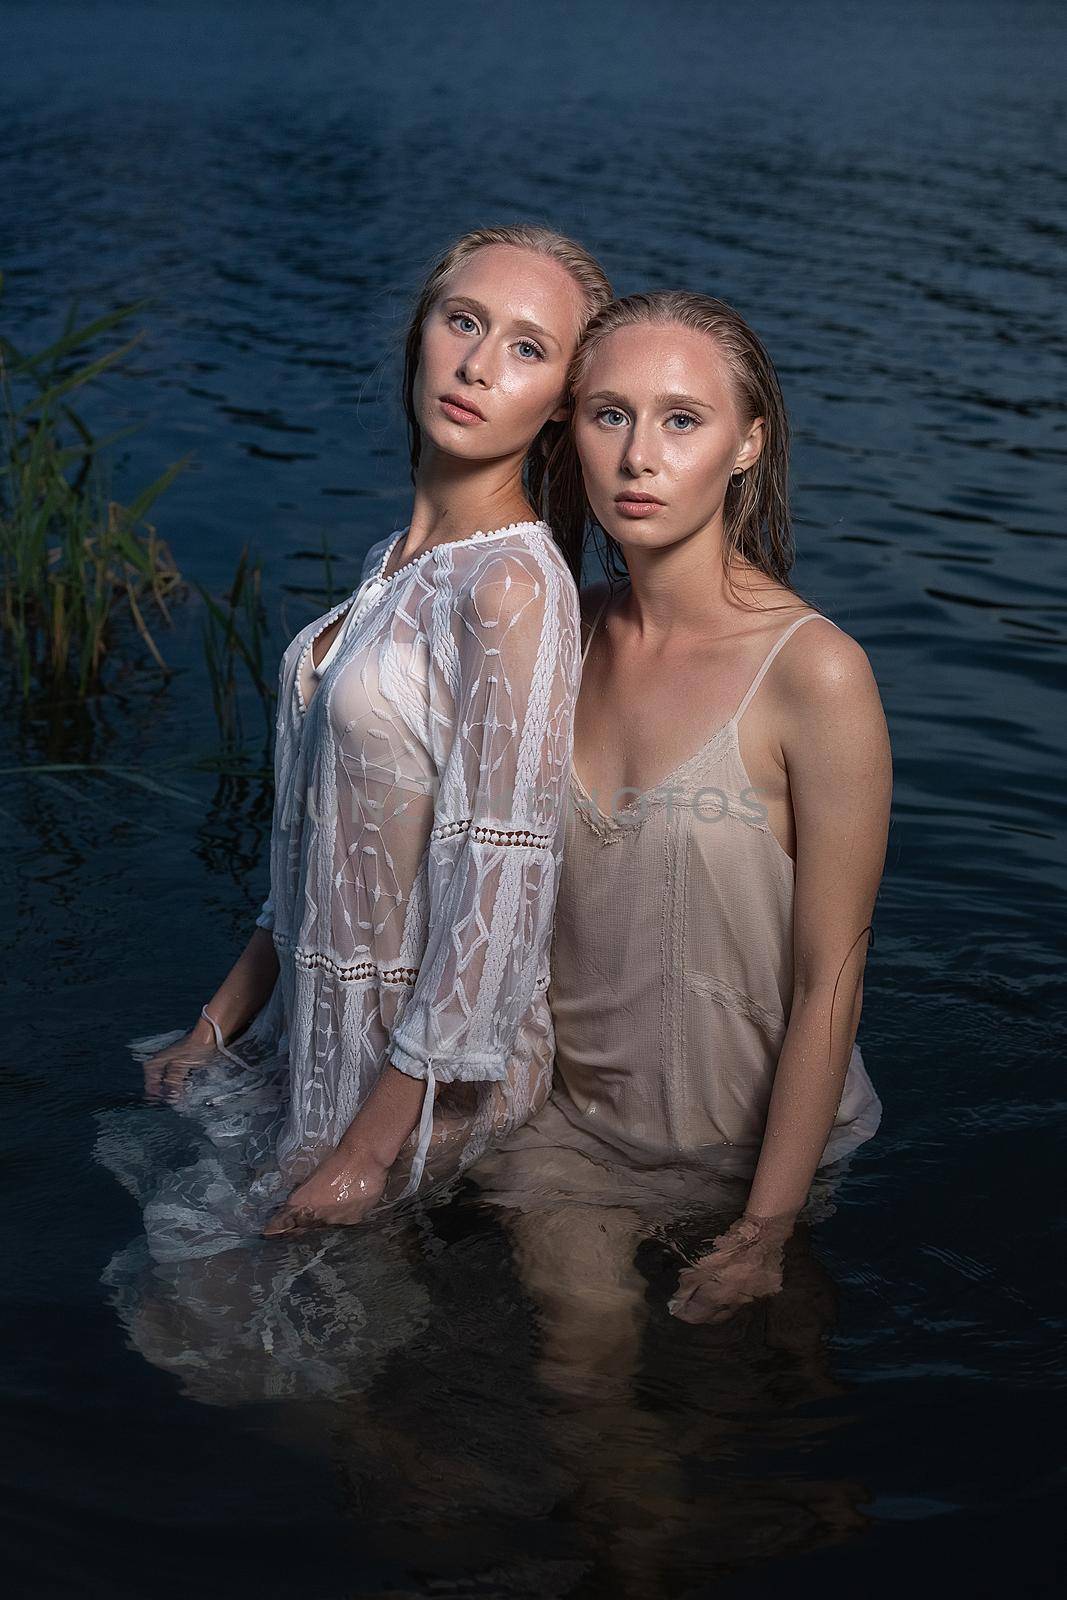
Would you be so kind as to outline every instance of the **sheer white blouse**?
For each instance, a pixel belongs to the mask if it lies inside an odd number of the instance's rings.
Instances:
[[[426,1082],[420,1122],[401,1155],[411,1159],[401,1199],[418,1189],[429,1156],[443,1178],[469,1165],[494,1137],[521,1123],[548,1096],[554,1040],[546,997],[553,913],[561,863],[580,660],[578,594],[565,560],[544,522],[524,522],[433,547],[382,577],[403,529],[371,547],[357,592],[298,633],[284,653],[279,673],[269,893],[256,924],[271,931],[281,966],[275,992],[244,1034],[223,1052],[238,1066],[274,1048],[288,1057],[275,1152],[281,1193],[305,1179],[338,1142],[387,1063]],[[342,615],[345,620],[316,670],[314,640]],[[437,1084],[493,1085],[492,1092],[442,1095],[434,1118]]]

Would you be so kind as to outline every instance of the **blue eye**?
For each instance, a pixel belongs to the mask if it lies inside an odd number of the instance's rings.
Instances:
[[[682,422],[693,425],[673,430],[676,431],[693,431],[693,428],[698,425],[698,419],[689,414],[680,412],[672,414],[668,419],[668,422]]]
[[[525,339],[520,341],[516,347],[521,352],[526,351],[530,352],[532,356],[544,360],[544,352],[531,340]],[[522,359],[530,359],[527,355]]]
[[[476,321],[470,314],[462,312],[455,312],[450,314],[448,319],[450,323],[455,324],[462,322],[468,324],[468,327],[459,330],[465,332],[476,331],[477,327]]]
[[[595,413],[595,419],[602,422],[609,428],[616,428],[627,420],[625,414],[617,408],[608,406],[600,409]]]

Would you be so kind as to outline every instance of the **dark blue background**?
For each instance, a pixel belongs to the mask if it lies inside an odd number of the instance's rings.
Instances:
[[[408,3],[5,0],[0,6],[0,316],[16,344],[44,345],[76,294],[86,318],[147,294],[146,343],[86,408],[99,429],[142,423],[116,460],[116,489],[133,491],[190,448],[196,462],[159,504],[157,523],[186,573],[221,589],[247,539],[263,557],[274,657],[301,624],[354,586],[363,550],[406,520],[408,479],[395,386],[409,293],[442,244],[469,225],[534,217],[575,233],[602,256],[619,290],[683,284],[724,296],[751,318],[777,360],[794,424],[799,586],[863,643],[882,689],[896,757],[893,822],[859,1038],[886,1111],[815,1237],[831,1298],[815,1375],[752,1319],[713,1339],[664,1326],[662,1282],[653,1292],[644,1404],[725,1424],[685,1460],[692,1501],[659,1579],[634,1577],[635,1593],[759,1595],[804,1580],[872,1594],[960,1587],[1045,1593],[1056,1526],[1058,1308],[1051,1305],[1062,1116],[1064,854],[1061,744],[1064,624],[1064,15],[1050,3],[833,3]],[[91,1159],[94,1111],[137,1103],[127,1038],[189,1024],[242,945],[265,888],[270,788],[260,779],[220,780],[195,766],[216,740],[193,596],[160,641],[177,674],[165,688],[145,658],[92,706],[9,703],[0,782],[6,932],[4,1310],[22,1352],[9,1369],[7,1568],[31,1595],[599,1594],[598,1536],[662,1513],[631,1484],[612,1513],[575,1510],[566,1483],[473,1513],[460,1488],[431,1515],[397,1474],[384,1530],[368,1489],[385,1471],[377,1435],[328,1404],[209,1409],[126,1347],[98,1274],[139,1223],[135,1205]],[[539,1442],[537,1396],[488,1347],[436,1419],[465,1460],[493,1456],[469,1418],[486,1417],[531,1486],[550,1451]],[[501,1293],[513,1350],[532,1348],[533,1315],[509,1276],[506,1242],[474,1208],[440,1225],[434,1282],[441,1297]],[[374,1391],[380,1437],[441,1374],[431,1336]],[[323,588],[322,541],[336,554],[333,594]],[[154,790],[103,767],[150,774]]]

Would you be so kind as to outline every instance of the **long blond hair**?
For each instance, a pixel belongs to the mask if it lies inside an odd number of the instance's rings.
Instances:
[[[596,258],[577,242],[541,224],[523,224],[477,228],[456,239],[427,274],[414,304],[405,336],[402,395],[408,434],[412,479],[414,483],[421,454],[422,440],[414,403],[414,392],[424,321],[457,270],[484,246],[505,245],[528,249],[560,264],[583,291],[583,325],[612,300],[612,286]],[[570,563],[576,583],[581,582],[581,554],[586,524],[586,508],[578,462],[568,445],[569,423],[548,421],[530,445],[524,465],[524,487],[536,514],[550,524]],[[577,566],[570,552],[578,551]]]
[[[727,486],[724,510],[723,565],[731,588],[734,563],[739,556],[775,581],[785,585],[795,559],[788,491],[789,425],[780,385],[772,362],[762,342],[738,311],[720,299],[690,291],[660,291],[630,295],[610,302],[589,322],[569,370],[568,387],[572,401],[584,380],[594,354],[608,336],[622,327],[640,325],[684,327],[710,336],[726,359],[742,424],[747,427],[759,416],[765,420],[762,452],[737,485]],[[609,581],[625,578],[627,570],[620,545],[605,532]],[[588,531],[587,524],[576,549],[579,565]],[[565,552],[573,569],[576,551],[573,547]],[[568,523],[563,537],[574,538],[573,523]]]

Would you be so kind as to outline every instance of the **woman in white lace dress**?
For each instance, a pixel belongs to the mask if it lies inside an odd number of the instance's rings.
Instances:
[[[543,1103],[550,1085],[553,1041],[547,999],[549,949],[567,800],[579,658],[579,610],[575,579],[541,512],[566,519],[567,497],[552,475],[552,457],[565,429],[565,375],[584,325],[611,293],[601,268],[579,245],[539,227],[482,230],[459,239],[427,279],[407,336],[404,390],[416,491],[410,524],[371,547],[358,590],[293,638],[280,663],[269,893],[248,946],[189,1034],[135,1041],[150,1092],[170,1099],[203,1128],[216,1155],[146,1207],[146,1222],[173,1253],[213,1232],[219,1249],[240,1233],[291,1231],[312,1223],[358,1223],[371,1210],[448,1180]]]

